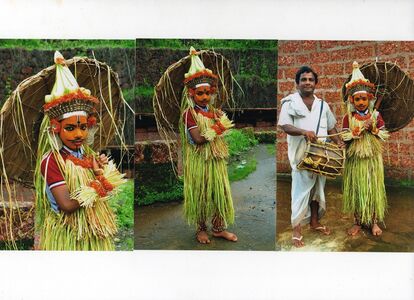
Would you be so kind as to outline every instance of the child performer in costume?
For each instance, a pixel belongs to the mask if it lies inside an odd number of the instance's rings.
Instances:
[[[208,218],[212,218],[213,236],[224,238],[231,241],[237,241],[237,236],[227,231],[226,226],[234,222],[234,213],[230,186],[228,178],[226,159],[228,155],[228,148],[223,136],[229,128],[234,126],[224,113],[210,105],[216,92],[218,77],[206,68],[193,47],[190,51],[191,59],[191,67],[185,75],[183,96],[181,108],[180,133],[183,146],[185,215],[189,223],[197,226],[196,239],[203,244],[210,243],[206,222]]]
[[[108,198],[112,196],[120,185],[125,181],[114,164],[104,155],[98,155],[88,145],[93,142],[93,136],[98,127],[96,106],[100,101],[91,95],[90,91],[78,86],[76,80],[66,65],[63,56],[59,53],[55,52],[56,78],[51,94],[45,97],[44,111],[45,115],[41,124],[38,149],[38,157],[35,172],[37,230],[40,234],[40,248],[44,250],[114,250],[113,238],[117,231],[115,216],[108,203]]]
[[[356,235],[361,229],[363,224],[369,226],[373,235],[381,235],[382,231],[378,225],[378,222],[383,222],[387,204],[384,182],[384,175],[382,155],[382,141],[388,138],[388,134],[384,127],[384,122],[379,112],[373,109],[375,100],[374,95],[375,85],[371,83],[365,78],[360,70],[357,62],[353,62],[353,71],[351,80],[346,84],[347,108],[347,114],[343,119],[343,129],[345,130],[342,134],[343,139],[347,142],[346,158],[343,176],[343,186],[344,208],[345,212],[354,214],[355,222],[353,226],[348,230],[348,235]]]

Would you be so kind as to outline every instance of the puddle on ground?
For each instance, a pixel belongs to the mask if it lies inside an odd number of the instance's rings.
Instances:
[[[414,189],[401,187],[386,187],[388,202],[388,212],[385,219],[385,224],[386,228],[380,224],[380,226],[383,230],[383,234],[378,237],[372,235],[369,229],[364,229],[356,236],[352,237],[347,235],[346,231],[353,223],[353,217],[342,214],[342,196],[341,185],[336,182],[327,180],[325,188],[325,192],[327,204],[327,211],[321,222],[329,227],[332,232],[330,236],[325,236],[310,230],[308,225],[301,230],[304,237],[305,247],[299,248],[292,247],[291,240],[292,232],[290,224],[290,196],[291,184],[290,179],[277,179],[277,248],[283,251],[355,251],[362,252],[367,251],[378,252],[414,252]]]

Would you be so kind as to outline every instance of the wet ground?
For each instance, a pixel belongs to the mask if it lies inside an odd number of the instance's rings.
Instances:
[[[277,212],[277,247],[283,251],[343,251],[374,252],[414,252],[414,188],[392,187],[386,187],[389,206],[385,221],[385,227],[381,223],[380,226],[383,230],[383,234],[378,237],[372,235],[369,229],[364,229],[356,236],[352,237],[347,235],[346,231],[353,223],[353,217],[342,214],[342,193],[340,183],[327,180],[325,191],[327,206],[326,215],[322,218],[321,223],[328,226],[332,232],[330,236],[324,236],[310,230],[308,225],[301,230],[304,237],[305,248],[296,248],[292,247],[291,240],[292,233],[290,223],[290,194],[291,184],[290,179],[277,179],[277,197],[278,201]]]
[[[135,249],[188,250],[274,250],[275,240],[275,156],[267,151],[266,145],[260,144],[251,150],[251,154],[257,159],[257,169],[245,179],[231,183],[235,212],[235,224],[229,227],[228,230],[236,233],[238,237],[238,243],[231,242],[211,237],[211,243],[207,245],[200,245],[195,238],[195,227],[187,225],[182,215],[183,203],[179,202],[153,205],[135,208]]]

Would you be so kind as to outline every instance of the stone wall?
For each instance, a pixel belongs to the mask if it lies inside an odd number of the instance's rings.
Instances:
[[[215,49],[215,51],[223,55],[230,63],[233,75],[239,84],[241,89],[235,84],[233,93],[235,101],[236,108],[256,108],[275,107],[275,86],[274,71],[276,70],[277,54],[276,50],[244,49]],[[142,113],[153,112],[152,105],[152,94],[151,89],[155,86],[166,69],[173,63],[188,55],[188,50],[136,48],[137,65],[136,72],[136,83],[137,87],[144,87],[147,91],[143,93],[138,92],[137,98],[136,109],[137,113]]]
[[[343,84],[352,71],[352,63],[355,59],[360,65],[377,60],[396,63],[402,70],[414,75],[414,42],[346,41],[279,41],[278,69],[277,74],[278,102],[287,95],[295,91],[295,84],[294,80],[295,74],[299,67],[303,65],[309,65],[318,73],[319,82],[315,91],[316,95],[326,100],[339,120],[344,113],[340,91]],[[384,158],[385,174],[388,179],[414,181],[414,145],[413,141],[414,135],[414,120],[404,128],[391,134],[389,141],[385,145]],[[277,141],[277,172],[282,173],[291,172],[287,156],[287,149],[286,134],[278,130]],[[277,107],[280,111],[280,103]],[[340,122],[336,125],[340,128]]]

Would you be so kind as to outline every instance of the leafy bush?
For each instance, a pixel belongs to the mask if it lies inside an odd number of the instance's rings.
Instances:
[[[132,228],[134,224],[134,209],[133,205],[134,201],[134,183],[132,179],[122,185],[119,189],[119,193],[114,197],[112,197],[109,204],[114,211],[117,217],[118,228],[123,229]]]
[[[259,142],[255,139],[253,128],[246,128],[241,130],[233,129],[229,131],[227,135],[225,135],[225,139],[228,144],[229,150],[229,155],[232,156],[238,155],[256,145]]]

